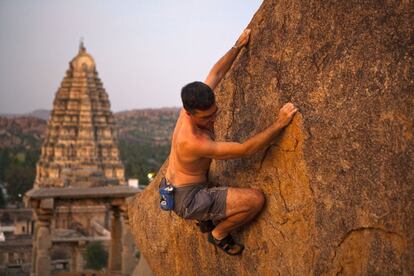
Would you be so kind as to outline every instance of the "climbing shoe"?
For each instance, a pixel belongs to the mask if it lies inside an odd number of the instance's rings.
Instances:
[[[213,233],[209,232],[208,237],[208,241],[225,252],[226,253],[230,255],[240,255],[244,249],[243,245],[236,242],[230,234],[224,238],[220,240],[215,239],[212,234]]]

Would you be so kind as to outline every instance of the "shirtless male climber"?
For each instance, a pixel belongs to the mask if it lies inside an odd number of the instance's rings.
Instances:
[[[173,211],[182,218],[198,220],[202,232],[209,232],[208,241],[231,255],[240,255],[244,248],[242,244],[235,242],[230,233],[233,230],[253,219],[262,210],[265,200],[262,191],[252,188],[217,187],[208,187],[208,172],[212,158],[222,160],[239,158],[251,155],[269,146],[284,127],[289,124],[297,109],[292,103],[285,104],[280,110],[277,118],[273,124],[263,131],[253,136],[242,143],[234,142],[222,142],[214,141],[213,132],[213,125],[219,110],[216,104],[213,91],[229,69],[240,51],[249,41],[250,30],[246,28],[235,44],[213,67],[204,82],[192,82],[182,88],[181,95],[183,105],[172,136],[172,144],[168,166],[165,176],[161,181],[160,186],[170,185],[174,187],[174,204]]]

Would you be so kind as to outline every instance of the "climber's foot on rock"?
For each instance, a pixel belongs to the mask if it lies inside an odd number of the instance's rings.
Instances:
[[[208,220],[204,221],[198,221],[197,224],[199,227],[201,232],[204,233],[211,232],[215,227],[215,225],[212,220]]]
[[[244,249],[243,245],[236,242],[230,234],[228,235],[224,238],[220,240],[214,238],[211,232],[209,232],[208,237],[208,241],[224,251],[226,253],[230,255],[240,255]]]

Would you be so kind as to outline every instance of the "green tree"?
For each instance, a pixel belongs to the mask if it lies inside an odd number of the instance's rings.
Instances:
[[[15,164],[13,164],[8,167],[8,169],[5,173],[6,188],[12,202],[21,201],[23,196],[25,192],[32,188],[35,177],[35,169],[31,167],[24,166]]]
[[[0,187],[0,208],[5,208],[6,206],[6,202],[5,197],[3,193],[3,191]]]
[[[105,250],[101,242],[92,242],[87,245],[86,250],[85,257],[86,263],[85,268],[88,269],[100,270],[105,267],[107,266],[108,257],[108,253]]]
[[[40,150],[38,149],[34,149],[36,150],[32,150],[26,151],[26,156],[25,163],[27,166],[35,168],[40,156]]]
[[[126,178],[138,178],[141,185],[147,185],[149,181],[148,180],[147,174],[153,172],[157,172],[161,166],[168,156],[170,148],[170,145],[156,145],[148,143],[128,143],[124,141],[120,141],[119,146],[122,160],[125,166],[125,172]]]
[[[0,149],[0,181],[3,180],[4,180],[5,174],[6,170],[7,172],[7,167],[8,167],[11,160],[10,161],[10,157],[9,150],[7,149]]]

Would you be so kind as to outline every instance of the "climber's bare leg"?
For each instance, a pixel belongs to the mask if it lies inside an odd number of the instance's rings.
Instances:
[[[227,236],[231,231],[248,222],[254,218],[260,211],[263,207],[264,201],[265,201],[263,193],[260,190],[248,188],[229,188],[228,190],[226,202],[226,218],[216,226],[212,232],[213,237],[220,240]]]

